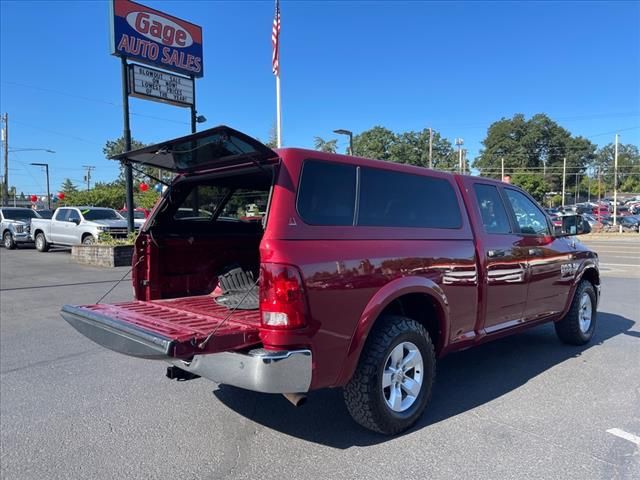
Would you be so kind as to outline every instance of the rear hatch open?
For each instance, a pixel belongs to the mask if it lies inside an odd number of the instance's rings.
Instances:
[[[198,133],[170,140],[114,156],[115,160],[126,161],[180,173],[191,173],[245,163],[264,164],[278,162],[278,154],[267,146],[243,133],[226,126],[219,126]]]
[[[62,308],[61,314],[65,320],[81,333],[102,346],[127,355],[151,359],[187,359],[197,354],[206,354],[232,350],[239,350],[259,344],[260,313],[258,309],[234,309],[231,296],[227,305],[222,305],[210,294],[199,292],[188,296],[166,294],[164,299],[78,306],[66,305]],[[279,161],[277,153],[249,136],[225,126],[220,126],[205,131],[171,140],[116,156],[118,160],[156,167],[196,177],[201,173],[220,168],[239,168],[246,164],[255,165],[263,169],[262,165],[275,164]],[[194,214],[193,225],[205,226],[203,215]],[[167,278],[161,276],[146,282],[166,282]],[[196,248],[192,239],[188,240],[183,248]],[[237,224],[226,221],[232,226]]]

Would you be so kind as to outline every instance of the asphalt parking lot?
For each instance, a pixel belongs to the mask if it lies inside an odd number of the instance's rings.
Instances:
[[[62,303],[95,303],[128,268],[104,269],[75,265],[65,249],[42,254],[32,249],[0,250],[0,470],[2,479],[149,478],[215,479],[274,478],[319,479],[392,478],[469,479],[640,479],[640,295],[640,236],[584,240],[601,254],[602,294],[595,340],[585,347],[570,347],[559,343],[550,324],[447,357],[440,362],[434,396],[425,415],[414,429],[398,438],[387,438],[364,431],[350,420],[339,391],[329,390],[312,393],[306,406],[296,409],[280,396],[257,394],[201,380],[178,383],[164,378],[165,364],[125,357],[95,345],[68,326],[57,314]],[[131,299],[131,284],[125,279],[104,301]]]

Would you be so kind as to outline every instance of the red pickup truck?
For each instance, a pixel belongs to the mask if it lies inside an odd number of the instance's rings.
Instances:
[[[178,174],[154,210],[137,238],[133,263],[134,300],[125,303],[62,307],[62,316],[79,331],[101,345],[124,354],[169,362],[167,376],[180,380],[201,377],[255,391],[284,394],[296,405],[312,390],[342,386],[346,404],[354,419],[364,427],[390,435],[409,428],[424,411],[432,390],[437,358],[545,322],[553,322],[562,342],[584,345],[594,333],[600,288],[597,256],[573,237],[589,227],[579,216],[563,217],[562,231],[554,229],[548,216],[527,193],[514,186],[479,177],[455,175],[407,165],[292,148],[273,150],[229,127],[216,128],[121,155],[118,159],[171,170]],[[247,204],[265,213],[262,221],[246,220]]]

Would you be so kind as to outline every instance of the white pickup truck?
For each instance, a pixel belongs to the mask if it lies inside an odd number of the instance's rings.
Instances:
[[[127,221],[115,210],[109,208],[87,207],[59,207],[51,219],[32,219],[31,234],[38,251],[45,252],[53,245],[59,245],[68,246],[82,244],[94,244],[101,233],[107,233],[116,238],[127,237]]]

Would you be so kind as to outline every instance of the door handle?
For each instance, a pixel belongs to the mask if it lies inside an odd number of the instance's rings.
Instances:
[[[500,257],[502,257],[506,255],[506,250],[500,249],[497,249],[493,250],[488,250],[487,252],[487,256],[491,258]]]

